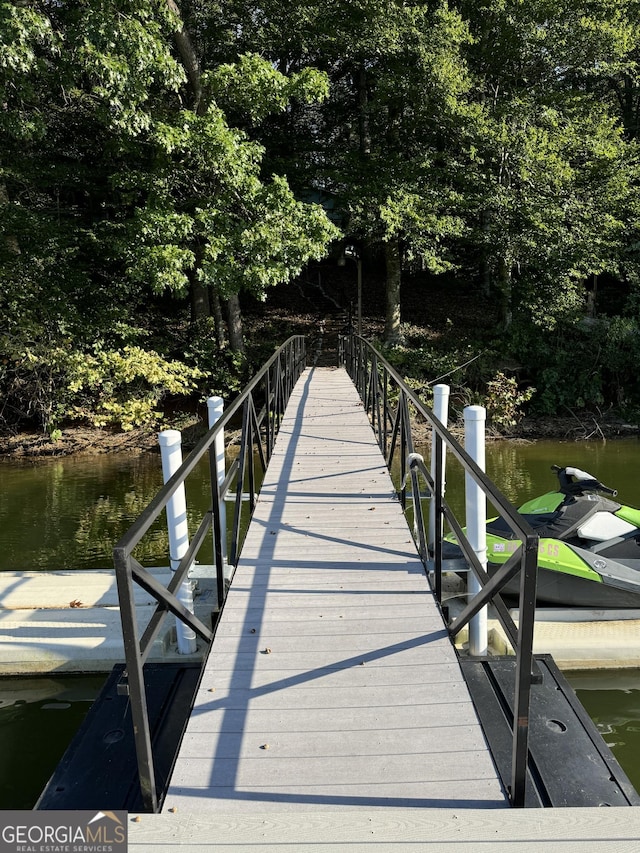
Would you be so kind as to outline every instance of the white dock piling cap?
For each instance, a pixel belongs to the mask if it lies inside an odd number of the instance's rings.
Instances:
[[[222,397],[216,396],[207,398],[207,405],[209,414],[210,426],[212,425],[211,421],[212,419],[217,420],[222,415],[224,408],[224,401]]]
[[[158,440],[161,447],[171,447],[177,444],[181,444],[181,432],[177,430],[166,430],[159,433]]]
[[[485,407],[477,405],[472,405],[464,408],[464,416],[465,420],[472,421],[486,421],[486,411]]]

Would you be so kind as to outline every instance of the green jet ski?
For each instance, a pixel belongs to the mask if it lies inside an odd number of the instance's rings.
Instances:
[[[540,538],[538,564],[537,603],[600,609],[631,608],[640,609],[640,510],[615,502],[616,491],[605,486],[589,474],[577,468],[552,466],[558,477],[559,489],[525,503],[518,510]],[[487,523],[487,556],[489,573],[493,574],[518,548],[520,544],[503,518],[495,518]],[[505,595],[517,595],[519,590],[519,574],[503,589]],[[460,556],[460,550],[453,544],[445,547],[446,557]]]

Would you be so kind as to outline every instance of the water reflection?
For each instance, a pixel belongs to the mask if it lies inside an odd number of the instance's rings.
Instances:
[[[162,485],[159,454],[148,453],[124,453],[42,461],[35,464],[2,461],[0,467],[0,570],[70,569],[112,567],[112,546],[139,515]],[[599,443],[543,441],[534,443],[493,442],[486,445],[487,472],[508,499],[517,505],[532,497],[554,489],[557,480],[550,470],[552,464],[573,465],[587,470],[606,484],[618,490],[621,501],[640,506],[640,489],[637,475],[640,445],[636,439]],[[190,530],[194,531],[210,503],[207,462],[205,458],[187,483]],[[136,557],[147,565],[165,563],[168,545],[163,516],[145,537]],[[454,458],[449,457],[447,463],[447,499],[460,516],[464,507],[464,474]]]
[[[495,446],[487,447],[487,471],[509,499],[518,504],[532,497],[555,489],[558,480],[549,468],[553,463],[562,467],[570,465],[586,470],[608,486],[617,489],[622,502],[640,506],[640,485],[637,475],[640,458],[640,444],[636,438],[615,441],[594,443],[586,442],[550,441],[516,444],[501,442]]]
[[[105,676],[69,676],[51,678],[1,678],[0,721],[0,809],[31,809],[58,763],[68,743],[84,718],[105,680]]]
[[[640,791],[640,763],[636,760],[640,753],[640,670],[636,669],[589,672],[569,672],[565,674],[584,707],[627,774],[635,788]]]
[[[141,513],[163,484],[159,456],[152,453],[123,453],[103,456],[47,461],[34,465],[3,462],[0,466],[0,570],[80,569],[112,567],[112,546]],[[162,516],[145,537],[135,556],[145,564],[166,563],[168,541],[164,518]],[[209,503],[205,459],[201,473],[197,471],[192,482],[187,484],[190,530],[195,529]]]
[[[640,468],[640,442],[634,438],[595,444],[583,442],[549,441],[527,442],[511,442],[501,441],[488,443],[486,449],[486,469],[489,476],[508,499],[516,506],[534,497],[556,489],[557,477],[550,469],[553,464],[578,467],[592,474],[603,483],[618,490],[618,498],[624,503],[640,507],[640,481],[637,475]],[[449,457],[447,463],[447,489],[448,499],[456,509],[464,506],[464,474],[454,458]]]

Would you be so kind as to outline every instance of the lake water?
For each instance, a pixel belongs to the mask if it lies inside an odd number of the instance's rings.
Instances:
[[[35,803],[106,679],[103,675],[82,676],[63,676],[32,678],[0,678],[0,809],[31,809]]]
[[[0,570],[34,570],[111,568],[111,548],[162,485],[159,455],[151,453],[130,453],[41,461],[36,463],[0,461]],[[0,680],[0,808],[30,808],[104,681],[104,677],[72,677]],[[620,501],[640,507],[640,443],[635,438],[605,443],[542,442],[530,443],[495,442],[487,445],[487,473],[515,505],[556,487],[550,465],[573,465],[588,471],[609,486],[618,490]],[[640,670],[566,674],[635,786],[640,789]],[[199,474],[186,485],[193,530],[195,519],[209,504],[206,459]],[[139,557],[147,565],[166,564],[167,534],[160,523],[151,532]],[[448,462],[447,475],[448,499],[459,509],[464,504],[462,472]]]

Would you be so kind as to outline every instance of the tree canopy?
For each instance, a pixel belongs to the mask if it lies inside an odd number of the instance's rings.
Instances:
[[[95,370],[82,387],[103,396],[111,386],[114,418],[120,418],[119,397],[132,394],[131,372],[142,385],[144,377],[133,369],[133,352],[152,335],[146,306],[152,298],[168,292],[179,298],[191,293],[195,318],[209,312],[201,306],[209,299],[232,300],[242,288],[263,299],[269,285],[292,279],[309,259],[321,257],[336,231],[320,207],[296,199],[283,174],[263,174],[263,147],[241,128],[230,125],[213,92],[231,89],[235,70],[230,66],[202,70],[175,2],[93,0],[79,3],[1,3],[0,12],[2,111],[0,169],[2,308],[9,325],[3,337],[5,412],[26,402],[47,428],[74,411],[69,402],[78,392],[78,357],[96,358]],[[284,108],[292,96],[304,100],[323,96],[326,86],[323,75],[312,71],[286,78],[257,56],[242,60],[243,96],[256,114]],[[190,389],[196,373],[154,351],[158,371],[148,371],[144,399],[155,400],[163,388],[173,393]],[[243,349],[236,322],[234,344]],[[163,371],[170,371],[173,381],[159,378]],[[126,416],[123,425],[134,426],[137,420]]]
[[[19,0],[0,0],[0,272],[2,420],[9,423],[32,417],[51,430],[66,418],[93,413],[94,420],[132,426],[150,417],[163,393],[188,393],[206,369],[171,334],[173,315],[189,306],[192,323],[216,338],[215,363],[244,350],[239,293],[267,299],[270,286],[293,280],[311,259],[322,259],[333,241],[355,239],[386,267],[386,344],[402,341],[400,280],[407,270],[467,276],[499,309],[502,330],[520,322],[547,330],[584,312],[585,286],[608,276],[631,294],[626,316],[635,320],[640,274],[638,139],[640,124],[640,2],[636,0],[473,0],[356,0],[306,0],[293,4],[244,0]],[[342,219],[340,232],[320,206],[307,201],[315,193],[330,194]]]

